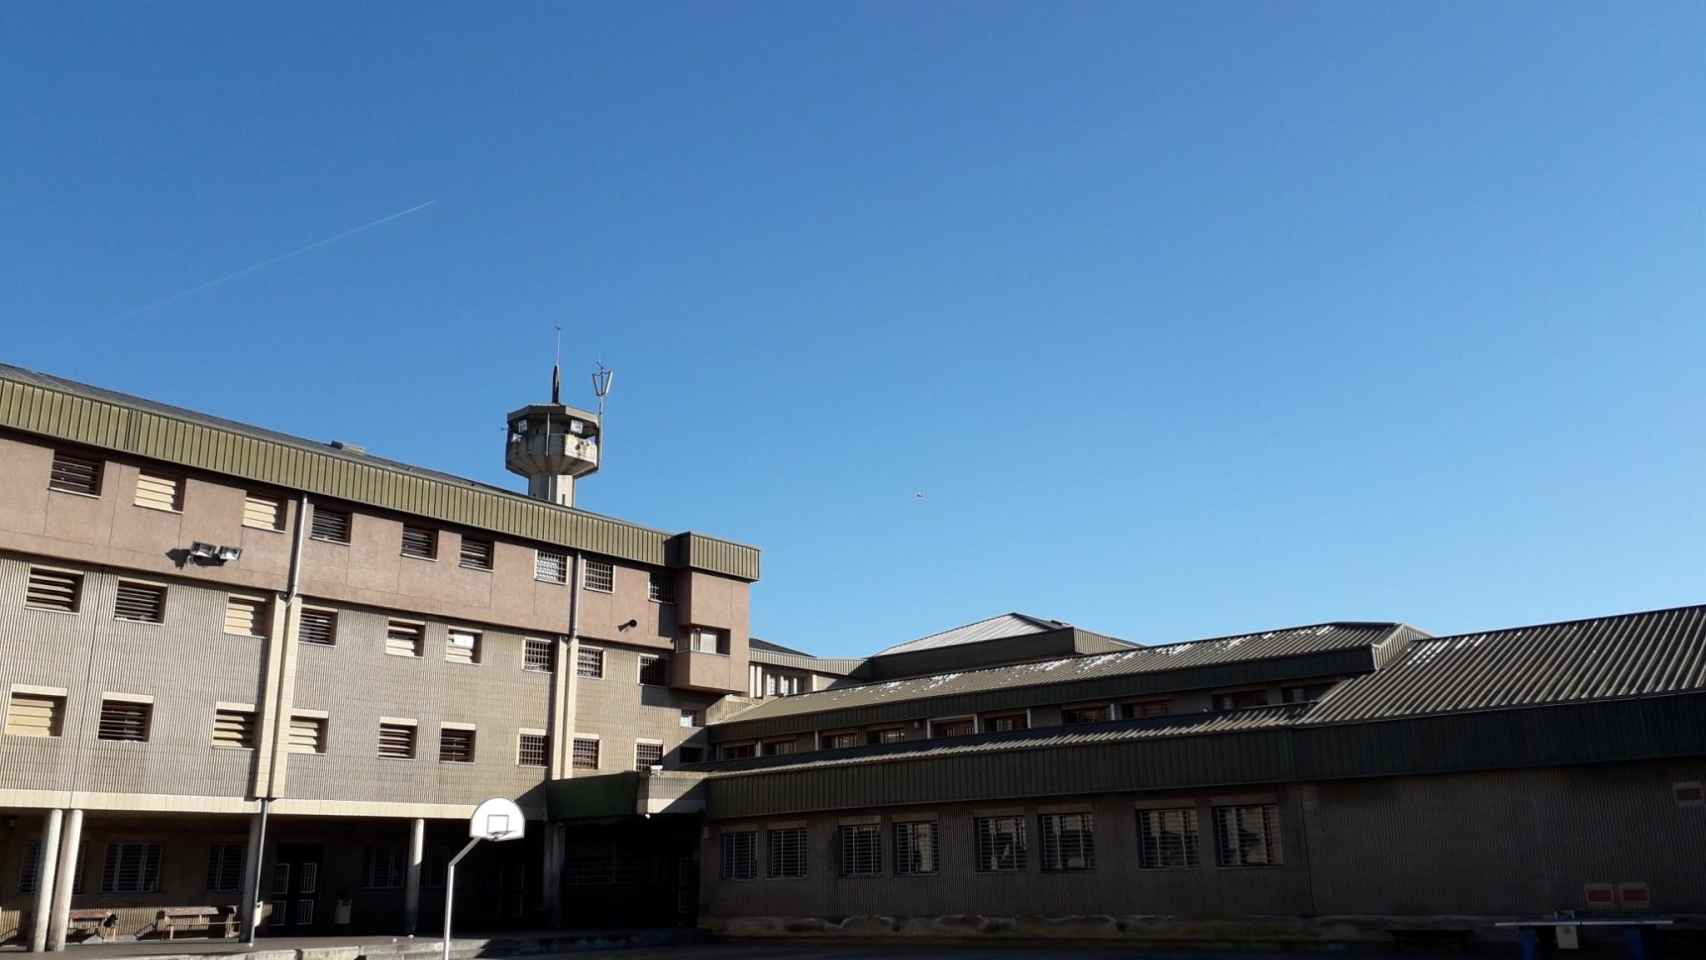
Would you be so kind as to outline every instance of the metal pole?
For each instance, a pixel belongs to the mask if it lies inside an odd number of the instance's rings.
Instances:
[[[254,880],[253,896],[249,909],[244,941],[245,945],[254,946],[261,907],[263,901],[261,885],[264,879],[262,872],[265,847],[265,839],[270,803],[268,798],[262,797],[261,801],[260,820],[258,840],[253,854],[254,862],[252,869]]]
[[[482,838],[474,836],[457,855],[450,860],[447,867],[446,890],[443,924],[442,960],[450,960],[452,917],[452,909],[455,887],[455,873],[457,864],[479,843]]]

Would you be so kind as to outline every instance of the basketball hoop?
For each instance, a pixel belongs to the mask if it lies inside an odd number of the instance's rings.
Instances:
[[[450,960],[451,926],[456,870],[457,864],[482,840],[501,842],[522,838],[525,833],[525,819],[519,807],[511,800],[504,798],[491,798],[479,803],[469,820],[469,842],[447,865],[442,953],[443,960]]]

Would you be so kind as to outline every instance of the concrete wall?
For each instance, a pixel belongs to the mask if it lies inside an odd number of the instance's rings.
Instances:
[[[604,651],[603,679],[577,678],[576,708],[573,733],[596,735],[600,740],[600,773],[635,770],[635,742],[643,738],[662,742],[665,766],[674,767],[679,761],[679,748],[685,743],[703,746],[705,737],[702,727],[682,727],[681,711],[698,710],[701,716],[717,700],[714,695],[638,683],[639,659],[642,654],[670,656],[667,652],[582,640],[583,645],[598,647]],[[573,775],[586,775],[588,771],[575,770]]]

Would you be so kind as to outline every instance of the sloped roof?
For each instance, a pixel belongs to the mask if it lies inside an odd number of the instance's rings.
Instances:
[[[872,656],[881,656],[918,651],[1047,632],[1064,628],[1071,625],[1060,621],[1009,612],[884,648]]]
[[[1083,655],[841,687],[763,702],[723,722],[738,723],[894,702],[1108,677],[1186,669],[1201,666],[1277,658],[1356,647],[1377,646],[1396,640],[1403,642],[1425,634],[1405,624],[1386,622],[1346,622],[1321,624],[1166,645],[1139,647],[1112,653]]]
[[[1329,723],[1665,694],[1706,689],[1706,606],[1694,606],[1419,640],[1410,645],[1402,657],[1374,672],[1346,681],[1304,719],[1305,723]]]

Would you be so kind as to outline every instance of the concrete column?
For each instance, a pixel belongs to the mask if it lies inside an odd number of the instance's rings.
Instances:
[[[421,877],[424,854],[424,834],[425,822],[424,818],[416,818],[411,822],[409,848],[406,874],[404,922],[404,935],[413,937],[416,932],[420,909]]]
[[[55,809],[48,812],[41,840],[40,867],[34,909],[32,917],[31,951],[42,952],[46,949],[53,894],[57,877],[57,865],[63,818],[63,810]]]
[[[65,947],[70,907],[78,869],[81,833],[84,817],[83,809],[72,809],[64,820],[59,849],[58,863],[48,933],[48,950],[63,951]]]
[[[242,897],[239,907],[241,932],[245,942],[249,942],[257,922],[256,911],[259,898],[259,866],[264,855],[264,822],[262,813],[254,813],[250,819],[246,855],[243,868]]]
[[[545,827],[545,837],[542,845],[543,863],[542,893],[553,927],[561,928],[564,921],[561,886],[561,879],[566,853],[566,824],[561,822],[546,822]]]

